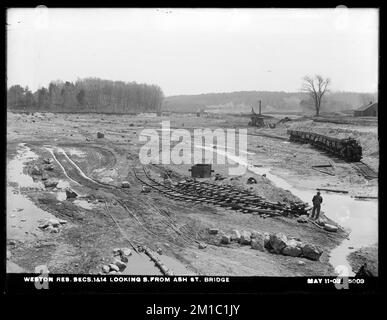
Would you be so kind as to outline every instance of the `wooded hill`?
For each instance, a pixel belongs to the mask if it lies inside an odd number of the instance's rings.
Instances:
[[[78,79],[75,83],[59,81],[52,81],[47,88],[43,87],[32,93],[28,87],[24,88],[19,85],[14,85],[7,90],[7,106],[10,110],[29,111],[75,112],[89,112],[122,113],[155,112],[160,109],[164,98],[161,88],[155,85],[139,84],[135,82],[129,82],[105,80],[97,78],[87,78],[83,79]]]
[[[313,113],[313,104],[305,93],[294,92],[246,91],[239,92],[221,93],[214,93],[194,95],[179,95],[166,97],[162,107],[163,111],[182,112],[197,112],[201,110],[222,112],[227,110],[233,113],[250,112],[252,107],[258,112],[258,100],[262,100],[262,112],[305,111],[309,110]],[[372,100],[376,102],[376,94],[349,92],[333,92],[327,94],[323,101],[322,112],[331,112],[356,109]]]

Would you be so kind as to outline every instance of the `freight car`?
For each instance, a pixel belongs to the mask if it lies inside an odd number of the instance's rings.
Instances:
[[[290,141],[297,142],[309,143],[314,146],[318,148],[340,157],[344,159],[349,162],[357,162],[361,160],[362,156],[362,148],[357,140],[352,138],[340,139],[326,136],[310,132],[294,130],[288,130],[288,134],[290,135]]]

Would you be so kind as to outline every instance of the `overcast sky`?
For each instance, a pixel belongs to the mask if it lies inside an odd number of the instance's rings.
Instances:
[[[332,79],[332,90],[367,92],[376,92],[378,84],[378,10],[371,9],[182,9],[9,9],[7,21],[7,68],[8,86],[15,84],[27,85],[33,90],[46,85],[52,80],[74,81],[79,77],[97,77],[105,79],[140,82],[160,85],[166,95],[253,90],[282,91],[300,91],[302,76],[319,74]]]

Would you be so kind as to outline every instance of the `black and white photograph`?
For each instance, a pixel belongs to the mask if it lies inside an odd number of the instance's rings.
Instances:
[[[82,281],[93,282],[93,291],[100,292],[107,284],[130,290],[133,281],[152,282],[159,288],[175,282],[199,283],[203,291],[210,292],[214,286],[271,279],[300,280],[304,289],[328,286],[333,290],[348,286],[359,290],[378,275],[379,214],[378,191],[379,153],[378,123],[379,67],[379,9],[340,6],[329,8],[52,8],[42,5],[28,8],[6,8],[6,216],[6,277],[24,275],[17,287],[41,292],[67,284],[76,290]]]

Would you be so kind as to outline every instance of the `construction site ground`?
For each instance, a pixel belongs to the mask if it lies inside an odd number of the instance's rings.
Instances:
[[[102,265],[110,263],[113,248],[130,247],[130,243],[145,245],[153,250],[161,249],[167,265],[188,274],[242,276],[300,276],[335,275],[335,270],[329,262],[330,252],[349,236],[347,232],[330,233],[311,223],[298,223],[297,219],[289,217],[263,217],[209,205],[172,200],[155,190],[142,194],[142,185],[135,177],[132,171],[143,167],[138,159],[139,149],[145,143],[138,140],[142,129],[161,129],[161,121],[170,121],[171,128],[187,129],[202,128],[217,129],[248,128],[248,150],[254,155],[248,160],[251,165],[268,169],[294,186],[307,189],[324,188],[348,191],[349,196],[377,196],[377,179],[367,180],[359,172],[354,165],[334,158],[308,145],[288,143],[286,130],[290,128],[308,129],[334,136],[352,135],[362,143],[364,155],[363,161],[374,170],[378,170],[379,156],[376,124],[334,124],[303,118],[278,125],[274,129],[247,127],[248,118],[235,116],[200,116],[174,113],[169,117],[157,117],[152,115],[58,114],[47,113],[19,114],[9,112],[7,116],[7,165],[16,159],[23,160],[23,152],[34,154],[21,167],[23,175],[7,173],[8,198],[7,207],[7,272],[33,271],[37,265],[47,265],[51,273],[100,273]],[[220,232],[243,231],[280,232],[318,246],[324,251],[319,261],[315,261],[263,252],[235,243],[228,245],[220,244],[220,235],[209,235],[209,228],[217,228]],[[295,194],[276,186],[263,175],[249,171],[238,177],[228,175],[227,166],[215,165],[211,182],[237,185],[275,202],[297,200]],[[45,188],[40,181],[12,181],[30,175],[31,169],[36,164],[41,165],[44,158],[52,158],[55,150],[63,152],[72,160],[53,161],[53,171],[47,171],[48,176],[61,181],[56,188]],[[165,169],[170,169],[176,174],[188,177],[190,165],[170,165],[145,165],[152,176],[160,180]],[[59,233],[50,233],[37,227],[50,216],[66,220]],[[332,163],[334,167],[334,176],[315,171],[311,166]],[[78,198],[65,200],[61,186],[70,187],[78,194]],[[222,181],[213,182],[216,172],[224,177]],[[246,184],[248,177],[255,177],[257,184]],[[130,188],[120,189],[122,181],[130,182]],[[198,242],[207,243],[207,248],[199,249]],[[103,138],[97,138],[97,132],[105,133]],[[99,182],[119,188],[103,187]],[[19,199],[10,204],[8,199]],[[81,169],[77,171],[71,161]]]

